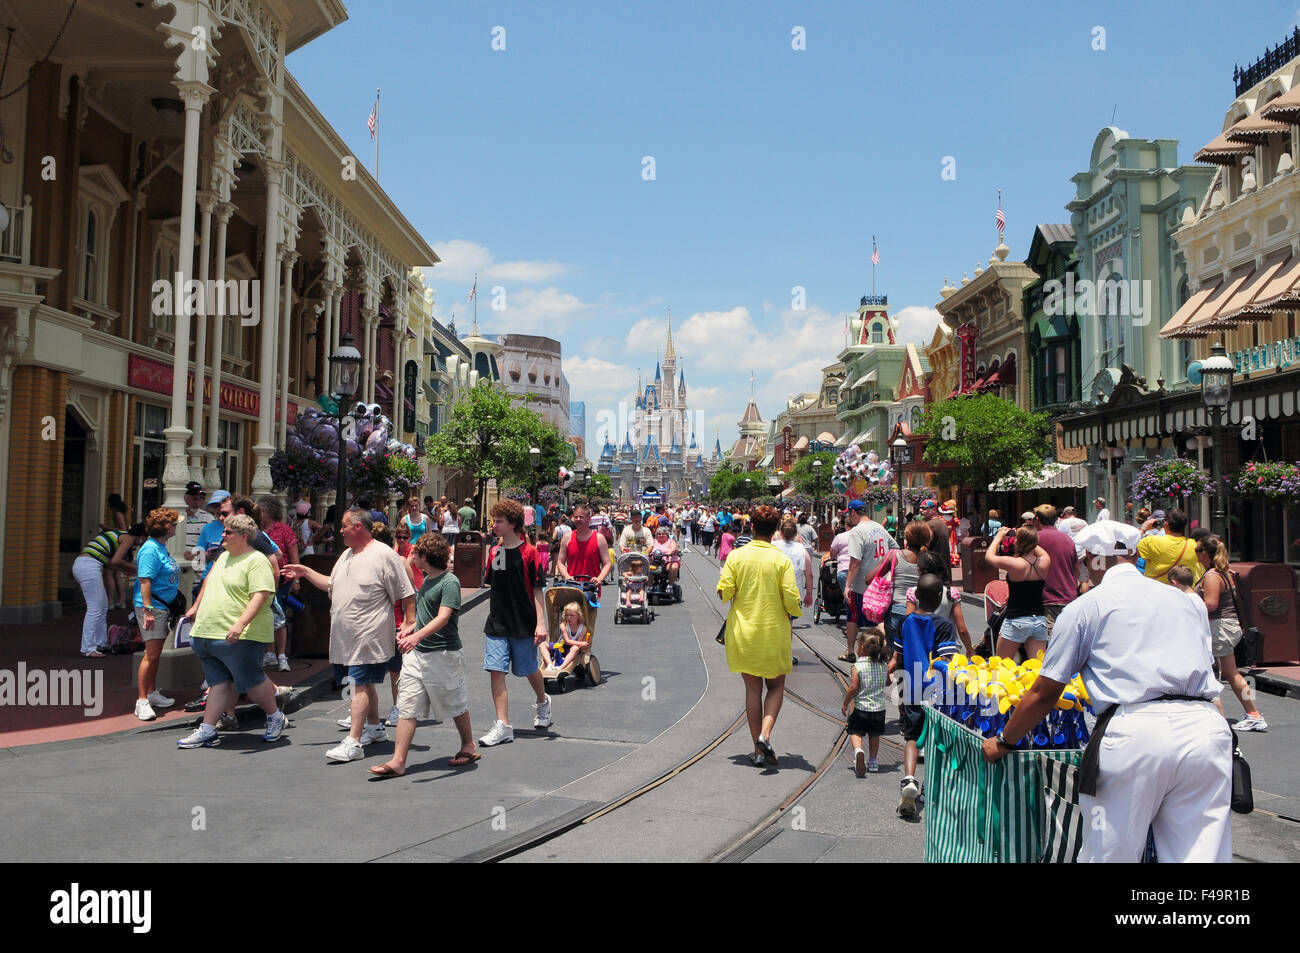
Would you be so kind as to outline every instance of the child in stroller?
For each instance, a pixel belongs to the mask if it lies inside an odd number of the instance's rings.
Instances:
[[[559,638],[548,646],[551,658],[551,668],[562,669],[575,660],[582,650],[590,647],[591,642],[583,619],[584,615],[581,605],[575,601],[565,605],[563,609],[563,620],[559,628]]]
[[[631,551],[621,555],[618,559],[617,564],[621,594],[619,606],[615,614],[616,624],[633,621],[647,623],[653,619],[653,611],[647,607],[647,585],[648,581],[646,557],[639,552]]]

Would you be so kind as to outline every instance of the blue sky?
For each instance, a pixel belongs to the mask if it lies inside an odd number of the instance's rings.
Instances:
[[[1296,4],[1264,2],[1234,9],[1206,2],[1057,4],[679,3],[446,3],[351,0],[348,21],[289,57],[289,69],[368,168],[374,152],[366,125],[376,86],[381,88],[380,182],[444,261],[431,271],[439,317],[468,331],[466,296],[478,270],[482,331],[542,333],[562,340],[572,399],[586,401],[589,447],[601,412],[631,398],[638,366],[652,374],[671,305],[679,358],[709,446],[718,427],[724,447],[734,440],[754,370],[757,401],[765,420],[779,412],[789,394],[814,389],[843,344],[843,318],[871,288],[871,237],[880,243],[877,283],[910,340],[928,340],[945,275],[955,281],[991,256],[997,189],[1002,188],[1012,260],[1024,257],[1037,222],[1066,222],[1072,175],[1086,167],[1095,135],[1110,122],[1138,138],[1178,138],[1181,163],[1217,134],[1234,95],[1232,68],[1253,62],[1297,25]],[[505,311],[490,310],[492,287],[505,288]],[[806,288],[806,309],[792,310],[793,287]],[[945,155],[956,160],[955,180],[940,177]],[[491,49],[497,26],[504,27],[505,50]],[[805,50],[792,49],[794,28],[802,26]],[[654,181],[643,178],[645,156],[654,158]],[[1104,50],[1093,50],[1096,27],[1104,28]]]

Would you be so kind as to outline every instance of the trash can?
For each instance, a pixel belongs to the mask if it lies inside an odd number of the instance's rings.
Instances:
[[[976,536],[961,540],[960,547],[963,591],[975,594],[982,593],[988,583],[999,579],[999,572],[985,561],[984,556],[992,542],[992,537]]]
[[[328,658],[330,642],[330,599],[328,593],[303,580],[296,598],[304,604],[304,610],[294,614],[290,621],[290,634],[294,657],[317,657]],[[303,565],[328,576],[337,560],[336,555],[307,555],[301,559]]]
[[[1240,574],[1243,593],[1249,606],[1248,613],[1251,624],[1258,628],[1262,636],[1259,663],[1300,663],[1300,617],[1297,613],[1297,580],[1295,570],[1288,565],[1275,563],[1241,563],[1230,567]]]
[[[462,589],[477,589],[483,587],[484,573],[484,535],[476,531],[460,532],[455,548],[454,559],[454,572]]]

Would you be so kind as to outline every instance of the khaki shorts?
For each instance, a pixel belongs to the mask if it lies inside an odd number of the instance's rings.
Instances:
[[[163,640],[168,638],[171,634],[169,630],[169,615],[165,608],[156,607],[154,613],[154,626],[147,631],[144,627],[145,619],[143,609],[135,609],[136,623],[143,641]]]
[[[463,650],[423,652],[414,649],[404,655],[401,673],[398,682],[397,706],[399,718],[425,718],[433,711],[444,721],[468,712],[467,687]]]
[[[1210,619],[1210,628],[1212,639],[1212,656],[1217,659],[1233,654],[1236,646],[1240,641],[1243,635],[1238,619],[1230,618]]]
[[[1049,641],[1053,630],[1055,621],[1065,607],[1064,605],[1050,604],[1045,604],[1046,630]]]

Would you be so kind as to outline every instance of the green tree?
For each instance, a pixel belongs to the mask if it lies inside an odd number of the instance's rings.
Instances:
[[[802,457],[791,470],[790,477],[797,491],[812,496],[829,497],[832,493],[832,471],[837,455],[831,452],[819,452]],[[819,459],[823,464],[818,468],[812,464]]]
[[[460,468],[476,474],[477,486],[475,509],[481,513],[487,482],[494,479],[502,486],[512,475],[530,471],[528,451],[539,432],[540,417],[526,408],[513,406],[509,396],[488,382],[482,382],[463,395],[452,408],[447,422],[427,443],[428,458],[436,465]]]
[[[989,485],[1006,476],[1023,471],[1041,471],[1050,448],[1048,439],[1049,427],[1047,414],[1031,414],[1020,409],[1016,404],[991,394],[959,397],[928,406],[917,432],[929,436],[922,459],[929,463],[954,465],[945,480],[984,492]]]

